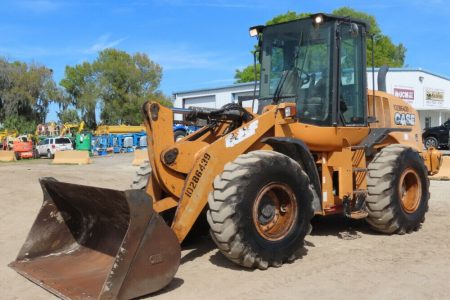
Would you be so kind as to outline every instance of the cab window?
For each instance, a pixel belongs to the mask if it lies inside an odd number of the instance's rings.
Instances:
[[[339,59],[340,63],[340,71],[339,80],[340,89],[339,98],[340,118],[343,125],[352,126],[362,126],[366,123],[365,119],[366,101],[363,90],[365,66],[363,66],[363,58],[362,56],[364,52],[362,48],[363,43],[361,29],[356,30],[355,24],[340,24],[340,34],[341,38]]]

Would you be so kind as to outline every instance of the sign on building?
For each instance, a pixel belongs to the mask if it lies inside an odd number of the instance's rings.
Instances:
[[[425,91],[425,105],[434,106],[443,106],[444,98],[444,91],[439,89],[426,88]]]
[[[394,95],[397,97],[402,99],[411,104],[413,104],[415,97],[413,88],[405,88],[395,87],[394,90]]]

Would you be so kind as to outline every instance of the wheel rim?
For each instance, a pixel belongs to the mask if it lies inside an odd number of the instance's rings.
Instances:
[[[180,135],[176,137],[175,141],[177,142],[184,138],[184,136],[182,135]]]
[[[404,211],[408,213],[414,213],[417,209],[419,205],[422,192],[422,187],[419,175],[414,169],[409,168],[405,170],[400,178],[399,185],[399,195],[401,200],[401,204]]]
[[[433,147],[435,147],[436,149],[437,144],[435,140],[433,139],[427,139],[425,144],[426,148]]]
[[[260,236],[268,240],[274,241],[282,239],[289,234],[297,218],[297,199],[292,189],[287,185],[283,183],[269,183],[259,192],[253,206],[253,222]]]

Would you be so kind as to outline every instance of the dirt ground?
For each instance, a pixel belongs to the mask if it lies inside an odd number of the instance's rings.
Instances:
[[[387,236],[375,233],[362,221],[351,221],[338,217],[314,219],[312,234],[306,238],[306,254],[294,263],[262,271],[258,270],[250,271],[236,266],[219,253],[207,235],[183,247],[181,264],[176,277],[168,287],[149,298],[162,299],[353,299],[450,299],[450,182],[431,181],[431,191],[430,208],[423,226],[419,231],[411,234]],[[37,178],[50,176],[62,181],[119,189],[127,189],[137,168],[131,165],[132,155],[125,154],[111,157],[94,158],[93,164],[86,166],[55,166],[45,159],[33,161],[12,163],[0,163],[0,299],[54,299],[49,293],[19,275],[6,265],[13,261],[22,245],[42,203],[42,193]]]

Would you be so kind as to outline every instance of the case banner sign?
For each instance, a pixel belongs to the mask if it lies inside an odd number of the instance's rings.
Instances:
[[[444,98],[444,92],[443,90],[427,88],[426,90],[425,88],[425,105],[434,106],[443,106]]]
[[[406,88],[394,88],[394,94],[395,96],[404,100],[407,102],[412,104],[413,103],[415,98],[414,93],[414,89]]]

